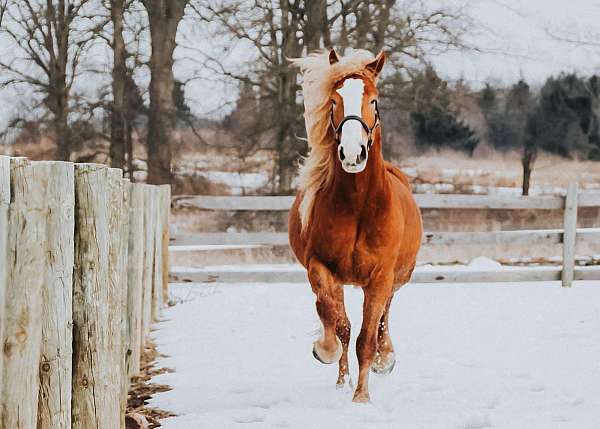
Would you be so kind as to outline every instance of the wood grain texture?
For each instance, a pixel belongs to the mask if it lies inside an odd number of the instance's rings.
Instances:
[[[5,156],[0,156],[0,346],[4,345],[4,323],[5,305],[5,300],[7,284],[8,248],[8,213],[11,195],[10,194],[10,158]],[[3,353],[0,352],[0,404],[2,403],[3,357]],[[2,414],[1,405],[0,407],[0,423]]]
[[[144,218],[145,184],[132,184],[129,212],[130,225],[129,229],[127,278],[128,282],[127,302],[128,324],[128,338],[129,350],[126,363],[128,368],[128,373],[130,377],[137,374],[140,368],[140,364],[142,329],[142,308],[144,279],[143,278],[145,260],[144,255],[145,243]]]
[[[414,194],[418,207],[425,209],[442,209],[446,208],[463,209],[506,209],[510,210],[527,209],[558,210],[563,209],[563,198],[558,196],[540,197],[530,197],[495,195],[431,194]],[[174,206],[178,208],[196,208],[204,210],[260,211],[285,211],[289,210],[294,200],[293,196],[178,196],[173,201]],[[580,203],[585,206],[595,205],[600,199],[600,193],[587,193]]]
[[[115,351],[111,349],[114,341],[110,338],[112,325],[111,313],[118,310],[109,307],[110,301],[109,292],[113,290],[115,279],[110,273],[116,271],[110,265],[111,229],[111,214],[110,203],[113,199],[114,188],[111,184],[108,167],[92,164],[80,164],[75,166],[75,194],[76,198],[75,217],[76,228],[75,237],[75,263],[73,289],[73,364],[72,429],[99,429],[120,427],[120,406],[119,399],[120,385],[114,383],[114,374],[117,370],[118,363],[112,359]]]
[[[141,350],[143,351],[146,343],[146,339],[150,331],[152,319],[152,308],[154,261],[154,254],[155,248],[154,244],[155,234],[154,230],[155,208],[154,187],[151,185],[145,185],[144,190],[144,259],[143,282],[142,317],[141,342]]]
[[[47,257],[44,282],[42,289],[42,342],[39,363],[40,386],[38,400],[38,416],[37,429],[71,429],[72,337],[72,299],[74,252],[74,164],[63,162],[46,162],[46,166],[48,179],[46,192],[48,201],[47,222],[47,239],[41,244]]]
[[[162,254],[162,249],[163,225],[161,217],[162,207],[162,192],[160,186],[155,186],[152,191],[154,202],[154,210],[152,214],[152,219],[154,238],[154,259],[153,263],[152,290],[152,321],[159,321],[163,300],[163,293],[162,282],[163,276],[162,271],[163,267]]]
[[[571,287],[574,277],[575,257],[576,235],[578,203],[578,185],[576,181],[569,185],[564,203],[564,227],[563,250],[563,268],[561,278],[563,287]]]
[[[478,271],[442,269],[428,270],[418,270],[413,273],[410,283],[499,283],[512,282],[561,281],[561,267],[549,266],[551,267],[518,267],[501,270]],[[306,272],[300,269],[272,270],[238,270],[192,269],[179,270],[175,267],[171,274],[171,281],[189,283],[275,283],[279,284],[290,283],[304,283],[308,281]],[[574,271],[574,280],[600,280],[600,266],[592,266],[588,267],[576,267]]]
[[[170,216],[171,198],[171,187],[167,185],[160,186],[161,191],[161,195],[160,218],[162,231],[161,244],[162,272],[162,296],[163,304],[169,302],[169,282],[168,278],[170,265],[169,260],[169,240],[170,242],[169,233]]]
[[[121,429],[125,429],[125,417],[127,401],[127,396],[130,384],[130,378],[128,373],[127,358],[130,348],[128,331],[129,329],[129,317],[127,309],[128,305],[128,258],[129,236],[129,225],[130,220],[129,216],[131,192],[131,182],[127,179],[122,179],[122,200],[120,218],[120,235],[119,239],[120,247],[119,258],[120,284],[119,289],[120,293],[121,319],[121,346],[119,352],[119,356],[121,391],[120,401]]]
[[[540,229],[538,230],[501,231],[467,232],[424,232],[422,240],[422,246],[451,245],[493,245],[538,246],[559,244],[563,243],[563,229]],[[249,232],[237,233],[220,232],[216,233],[183,233],[175,234],[171,240],[170,247],[174,250],[181,246],[224,245],[241,246],[253,245],[282,246],[288,246],[288,234],[281,232]],[[600,228],[582,228],[577,230],[577,244],[584,243],[596,243],[600,241]]]
[[[104,358],[110,363],[109,389],[116,402],[117,408],[111,408],[114,413],[114,419],[109,427],[119,428],[125,425],[122,402],[124,355],[124,340],[122,334],[124,330],[122,322],[126,316],[123,312],[126,287],[123,276],[124,265],[123,254],[123,218],[124,184],[122,170],[117,168],[110,168],[108,173],[109,193],[108,203],[109,207],[109,280],[108,303],[109,307],[108,326],[109,334],[108,351]]]
[[[37,423],[39,372],[42,332],[42,290],[46,265],[45,249],[47,204],[46,191],[48,180],[47,169],[39,164],[31,163],[24,159],[12,158],[10,167],[12,196],[9,209],[8,246],[8,285],[6,293],[6,306],[3,350],[4,360],[0,427],[4,429],[25,428],[35,428]]]

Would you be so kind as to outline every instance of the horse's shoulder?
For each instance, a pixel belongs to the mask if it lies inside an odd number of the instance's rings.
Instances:
[[[386,171],[390,174],[395,177],[404,185],[410,190],[411,188],[410,183],[406,175],[397,167],[390,163],[386,161],[385,164]]]

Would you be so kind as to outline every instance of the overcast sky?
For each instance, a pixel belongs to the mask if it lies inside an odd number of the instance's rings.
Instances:
[[[467,42],[479,50],[453,51],[432,59],[440,74],[450,80],[463,78],[473,87],[480,87],[487,82],[498,84],[511,84],[522,77],[534,86],[540,86],[547,77],[565,71],[575,71],[581,74],[600,73],[600,0],[437,0],[440,3],[466,4],[465,10],[472,19],[472,25],[467,36]],[[217,82],[198,80],[187,85],[186,94],[195,113],[200,115],[212,113],[228,99],[234,99],[234,92],[231,86],[224,86]],[[15,108],[15,102],[24,99],[25,95],[15,96],[14,92],[5,91],[0,94],[0,126],[5,124],[11,110]],[[558,40],[552,34],[573,40],[592,41],[598,40],[598,46],[580,46]],[[189,64],[179,63],[176,67],[176,75],[187,77]],[[11,50],[9,46],[0,46],[0,51],[4,54]],[[194,39],[194,29],[183,29]],[[433,4],[436,0],[426,0],[428,4]],[[147,81],[146,77],[141,76],[139,81]]]
[[[468,11],[473,20],[473,29],[467,40],[472,44],[480,48],[482,52],[454,52],[443,55],[433,60],[440,72],[450,79],[463,77],[473,85],[481,84],[491,80],[510,83],[521,77],[534,84],[540,84],[550,75],[558,74],[562,71],[577,71],[584,74],[600,73],[600,1],[590,0],[471,0],[468,4]],[[560,41],[554,35],[569,39],[589,41],[598,40],[598,47],[582,46]]]

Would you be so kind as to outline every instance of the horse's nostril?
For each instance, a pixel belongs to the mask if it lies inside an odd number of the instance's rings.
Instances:
[[[361,152],[360,157],[361,161],[363,161],[365,160],[367,155],[366,150],[366,149],[365,145],[361,145]]]
[[[345,157],[343,150],[343,147],[340,146],[339,155],[341,161],[342,161],[346,158]]]

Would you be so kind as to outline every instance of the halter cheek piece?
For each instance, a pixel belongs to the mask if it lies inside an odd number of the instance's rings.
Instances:
[[[376,128],[380,126],[380,117],[377,100],[374,101],[375,107],[375,122],[371,128],[360,116],[354,115],[349,115],[344,117],[340,123],[336,126],[334,121],[333,108],[331,109],[330,114],[330,121],[332,128],[334,132],[336,144],[339,145],[342,139],[340,139],[343,125],[348,121],[355,120],[359,122],[367,134],[368,136],[367,150],[370,150],[373,142],[373,133]]]

